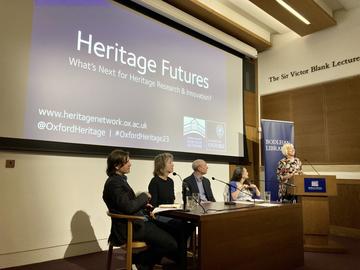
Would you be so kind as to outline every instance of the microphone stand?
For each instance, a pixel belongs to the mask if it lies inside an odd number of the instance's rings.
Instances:
[[[311,163],[306,159],[304,159],[305,162],[311,166],[314,171],[315,171],[317,175],[321,175],[319,173]]]
[[[233,185],[228,184],[229,201],[225,201],[224,204],[227,205],[234,205],[236,204],[233,200],[232,202],[231,187]]]
[[[187,202],[186,199],[187,192],[191,192],[190,191],[187,185],[182,179],[180,175],[179,175],[175,172],[173,172],[174,177],[175,176],[178,176],[182,183],[182,188],[183,192],[182,192],[184,195],[184,189],[185,191],[185,197],[183,194],[183,211],[188,212],[191,210],[187,209],[186,210],[186,206]]]
[[[180,175],[175,172],[173,172],[174,177],[175,176],[178,176],[182,183],[182,187],[184,191],[185,188],[185,196],[183,198],[183,211],[188,212],[191,210],[187,209],[186,208],[186,203],[187,205],[186,197],[188,193],[192,193],[191,192],[186,182],[184,182]],[[196,200],[193,196],[194,201],[201,207],[205,215],[207,212],[203,206],[201,205],[200,201]]]
[[[228,186],[229,188],[229,197],[230,201],[228,202],[224,202],[225,205],[233,205],[236,203],[231,200],[231,187],[232,187],[244,194],[252,197],[252,194],[251,194],[247,192],[245,192],[237,187],[238,186],[231,185],[231,184],[226,182],[219,179],[214,178],[216,177],[211,177],[213,178],[211,179],[222,183]],[[254,205],[255,203],[255,197],[254,199]]]

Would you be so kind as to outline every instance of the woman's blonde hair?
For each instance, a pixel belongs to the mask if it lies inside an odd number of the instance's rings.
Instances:
[[[290,148],[294,148],[294,145],[290,143],[286,143],[281,147],[281,151],[284,156],[287,156],[288,154],[289,147]]]
[[[166,162],[169,160],[172,160],[173,162],[173,155],[169,153],[162,153],[158,155],[157,155],[154,160],[154,168],[153,175],[155,176],[159,176],[164,174],[164,170],[166,166]]]

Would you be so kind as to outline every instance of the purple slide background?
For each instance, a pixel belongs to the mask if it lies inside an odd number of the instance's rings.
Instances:
[[[34,9],[32,42],[25,130],[27,138],[44,140],[153,149],[158,149],[188,152],[199,152],[199,150],[185,147],[183,133],[183,117],[187,116],[219,122],[227,122],[227,109],[226,59],[231,56],[227,53],[185,34],[112,2],[98,0],[88,1],[52,1],[38,0]],[[100,58],[93,54],[88,54],[85,45],[79,52],[76,48],[78,30],[82,31],[83,39],[92,34],[94,43],[98,41],[112,46],[116,43],[139,56],[156,60],[158,72],[141,75],[133,68],[110,59]],[[150,88],[139,83],[69,65],[69,57],[93,64],[97,67],[101,65],[106,67],[174,86],[183,87],[194,92],[212,96],[211,100],[207,101],[163,90],[156,87]],[[145,129],[99,123],[87,123],[76,120],[39,116],[39,108],[108,118],[126,120],[139,123],[146,123]],[[184,70],[209,77],[209,89],[183,83],[161,75],[161,59],[167,59],[174,67],[181,66]],[[105,130],[106,135],[101,137],[85,134],[38,129],[38,121],[50,122],[54,125],[70,126],[74,124],[86,128]],[[113,135],[120,131],[150,134],[169,138],[166,142],[158,143],[148,140],[138,140],[122,138]],[[219,153],[217,150],[208,153]]]

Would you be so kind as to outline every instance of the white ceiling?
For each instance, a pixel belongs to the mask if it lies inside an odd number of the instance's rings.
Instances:
[[[267,35],[278,34],[282,34],[291,31],[290,29],[259,8],[248,0],[219,0],[215,1],[209,0],[199,0],[204,4],[208,5],[214,8],[223,15],[232,20],[237,22],[241,22],[241,25],[250,30],[265,38]],[[315,0],[315,2],[325,10],[332,15],[338,11],[342,10],[346,11],[360,7],[360,0]]]
[[[271,47],[272,36],[274,35],[287,33],[293,31],[289,28],[275,19],[263,10],[249,0],[164,0],[160,1],[148,0],[131,0],[177,22],[229,47],[242,53],[252,58],[256,58],[258,53]],[[360,0],[312,0],[336,21],[336,11],[346,11],[360,7]]]

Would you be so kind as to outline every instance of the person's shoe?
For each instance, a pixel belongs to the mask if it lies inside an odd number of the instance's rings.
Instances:
[[[161,260],[160,264],[163,265],[175,264],[175,261],[167,257],[163,257]]]
[[[152,266],[140,264],[135,264],[137,269],[138,270],[152,270]]]

